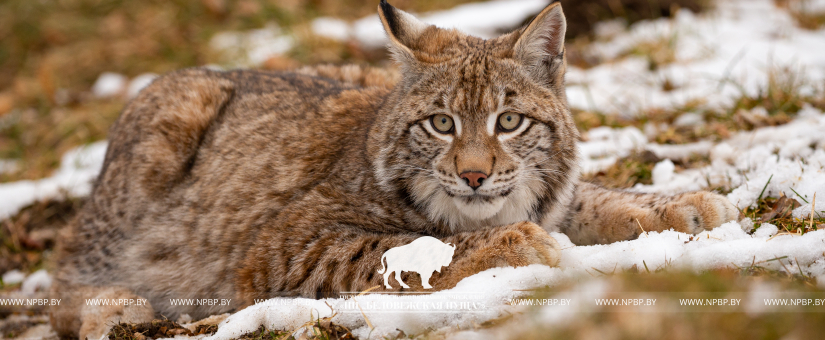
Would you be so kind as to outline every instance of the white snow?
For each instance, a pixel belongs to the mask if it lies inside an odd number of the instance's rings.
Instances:
[[[628,156],[632,151],[642,151],[647,143],[647,139],[643,133],[634,127],[629,127],[614,129],[607,127],[598,127],[590,130],[586,133],[585,137],[587,141],[578,143],[578,146],[582,161],[582,171],[587,174],[596,172],[607,169],[611,166],[620,158]]]
[[[19,270],[15,269],[8,271],[2,275],[2,282],[7,285],[11,285],[21,283],[25,279],[26,275]]]
[[[41,269],[29,275],[22,283],[21,288],[21,293],[28,296],[32,296],[35,292],[40,291],[47,291],[50,286],[52,282],[52,278],[45,269]]]
[[[129,83],[126,93],[127,99],[131,99],[137,96],[140,91],[145,87],[149,85],[159,75],[152,73],[144,73],[132,79]]]
[[[311,27],[312,31],[317,35],[339,41],[345,41],[349,39],[351,35],[351,28],[349,23],[340,19],[329,17],[322,17],[312,20]]]
[[[128,79],[127,77],[121,74],[110,72],[105,72],[100,75],[93,85],[91,90],[95,97],[104,98],[120,95],[125,89],[127,85]]]
[[[742,209],[754,205],[761,192],[766,197],[779,197],[780,193],[798,200],[804,205],[794,211],[794,216],[798,218],[810,215],[811,204],[805,202],[811,202],[815,193],[825,193],[825,132],[825,116],[818,110],[808,107],[801,112],[798,118],[782,126],[760,128],[753,131],[738,132],[730,138],[710,148],[711,165],[698,169],[692,169],[672,174],[667,184],[657,183],[650,185],[636,184],[634,191],[669,193],[703,189],[709,186],[727,186],[735,188],[728,196],[729,200]],[[825,210],[825,195],[819,194],[815,204]],[[694,149],[700,154],[708,154],[704,145]],[[655,149],[662,146],[647,145],[649,149]],[[681,156],[678,152],[667,157]]]
[[[445,28],[455,28],[472,35],[484,38],[490,38],[499,35],[502,30],[517,28],[524,20],[536,14],[549,3],[544,0],[495,0],[484,2],[464,4],[447,10],[415,15],[423,22]],[[364,46],[370,48],[381,48],[388,42],[378,15],[374,14],[358,20],[351,24],[337,19],[319,18],[312,22],[312,29],[315,34],[341,41],[354,39]]]
[[[658,157],[678,160],[679,159],[687,159],[693,155],[698,155],[703,156],[708,154],[713,146],[713,143],[706,141],[701,141],[701,142],[681,144],[657,144],[653,143],[646,145],[646,149],[654,153]]]
[[[652,170],[652,179],[653,185],[659,186],[666,185],[673,179],[674,175],[675,165],[670,159],[666,159],[656,164]]]
[[[601,60],[608,61],[587,70],[569,66],[567,75],[569,103],[572,107],[606,113],[616,113],[632,117],[652,108],[678,108],[690,102],[699,102],[710,108],[730,106],[733,98],[741,96],[742,92],[753,95],[768,82],[768,74],[782,67],[789,67],[799,78],[799,82],[818,83],[825,73],[825,38],[825,28],[814,31],[799,28],[787,11],[777,8],[772,0],[724,0],[715,2],[716,9],[698,15],[685,10],[679,11],[674,19],[647,20],[633,24],[627,32],[617,32],[590,46],[586,53]],[[629,54],[635,47],[644,43],[671,46],[675,61],[649,72],[647,59]],[[661,87],[665,79],[676,85],[675,89],[666,91]],[[622,25],[612,24],[610,30],[620,30]],[[813,91],[809,86],[803,86],[800,92]]]
[[[754,205],[763,187],[765,197],[778,197],[780,193],[798,200],[804,205],[794,211],[794,217],[809,216],[814,193],[818,193],[816,205],[819,211],[825,210],[825,167],[825,122],[825,115],[817,109],[807,106],[800,111],[796,119],[787,124],[736,133],[732,137],[717,144],[706,141],[675,145],[664,145],[647,142],[647,138],[637,129],[632,127],[618,128],[598,127],[587,132],[588,140],[579,144],[585,174],[598,172],[610,168],[620,157],[625,157],[633,151],[647,150],[662,158],[673,160],[687,159],[692,155],[709,156],[712,162],[710,166],[674,173],[675,167],[665,161],[657,165],[654,171],[654,185],[637,184],[633,189],[640,192],[673,193],[700,190],[710,187],[724,186],[735,188],[727,197],[741,209]]]
[[[778,233],[778,227],[772,224],[768,223],[762,223],[761,226],[752,234],[756,237],[770,237]]]
[[[16,171],[20,168],[19,167],[18,161],[14,160],[4,159],[0,159],[0,174],[7,173],[11,173]]]
[[[19,270],[15,269],[7,272],[2,275],[2,281],[4,285],[22,284],[18,293],[17,291],[10,293],[14,296],[31,297],[38,292],[46,292],[51,285],[52,281],[52,277],[45,269],[41,269],[27,276],[26,274]]]
[[[605,170],[614,164],[620,158],[629,156],[632,152],[649,151],[658,157],[674,160],[688,159],[693,155],[703,156],[709,154],[714,145],[708,141],[704,141],[693,143],[670,145],[653,143],[648,143],[647,137],[637,128],[631,126],[620,128],[599,127],[589,130],[584,136],[586,141],[578,143],[579,152],[582,159],[582,173],[590,174]]]
[[[119,96],[125,96],[126,99],[132,99],[138,94],[140,90],[149,85],[158,75],[153,73],[148,73],[142,74],[130,80],[124,75],[112,72],[103,72],[98,78],[91,88],[92,94],[98,98],[107,98]]]
[[[696,126],[704,124],[704,118],[700,114],[692,112],[688,112],[683,114],[676,118],[674,122],[673,121],[674,126],[685,127],[692,126]]]
[[[281,55],[289,51],[294,46],[294,37],[283,33],[280,27],[273,23],[271,23],[262,28],[242,32],[236,31],[228,31],[219,33],[213,36],[210,41],[210,47],[214,50],[222,54],[228,59],[233,61],[240,66],[259,66],[272,57]]]
[[[91,189],[91,181],[96,177],[102,166],[107,144],[106,142],[97,142],[68,152],[62,157],[60,167],[53,176],[35,181],[27,180],[0,184],[0,221],[15,214],[22,208],[39,200],[61,197],[65,195],[81,197],[88,195]]]

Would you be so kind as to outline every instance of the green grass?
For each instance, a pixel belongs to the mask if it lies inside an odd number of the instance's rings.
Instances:
[[[811,231],[815,231],[825,227],[825,207],[818,207],[812,219],[810,215],[803,218],[794,218],[790,212],[804,202],[798,197],[787,197],[783,196],[778,198],[772,197],[767,197],[761,198],[756,202],[756,206],[745,209],[742,213],[754,222],[754,230],[758,229],[763,223],[769,223],[777,226],[780,233],[803,234]],[[784,200],[786,204],[782,204]]]

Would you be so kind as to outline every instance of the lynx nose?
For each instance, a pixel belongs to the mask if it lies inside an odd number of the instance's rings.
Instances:
[[[474,172],[466,172],[462,173],[459,177],[465,180],[466,183],[474,190],[475,190],[483,184],[483,182],[487,177],[487,175],[481,172],[477,172],[473,171]]]

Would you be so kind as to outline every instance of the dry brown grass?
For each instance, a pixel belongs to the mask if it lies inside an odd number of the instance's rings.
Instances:
[[[583,180],[608,188],[615,189],[623,189],[633,187],[636,183],[647,184],[652,184],[652,170],[655,164],[661,160],[648,150],[641,153],[634,153],[627,157],[620,159],[612,166],[606,170],[598,172],[594,174],[583,176]]]
[[[154,320],[149,322],[134,324],[121,323],[114,325],[108,335],[108,339],[113,340],[144,340],[174,337],[180,335],[188,336],[207,335],[214,334],[217,330],[216,325],[201,325],[193,332],[179,324],[168,320]]]
[[[0,272],[4,273],[9,270],[16,269],[26,272],[31,272],[45,265],[46,260],[43,256],[53,249],[59,230],[68,224],[82,204],[82,200],[72,199],[65,200],[51,200],[34,203],[24,208],[14,216],[0,222]]]
[[[661,36],[655,39],[646,41],[641,41],[633,48],[628,52],[629,54],[641,56],[647,59],[648,63],[648,69],[652,71],[656,70],[665,65],[666,65],[676,62],[676,41],[677,37],[674,34],[669,36]],[[669,91],[673,89],[672,83],[671,85],[663,85],[664,90]]]
[[[788,9],[791,16],[795,19],[798,26],[805,29],[812,30],[816,30],[824,26],[825,26],[825,12],[815,12],[811,11],[807,8],[809,1],[807,0],[774,0],[774,3],[779,7]]]
[[[47,176],[59,166],[60,157],[70,149],[105,138],[110,125],[118,116],[124,101],[116,100],[90,100],[64,106],[46,107],[42,109],[29,108],[19,109],[0,117],[0,124],[2,131],[0,135],[0,158],[19,159],[18,171],[12,173],[0,174],[0,182],[24,179],[37,179]]]
[[[791,215],[792,210],[804,204],[808,204],[812,198],[808,198],[797,195],[794,197],[788,197],[781,194],[779,198],[773,197],[763,197],[761,193],[754,207],[750,207],[741,212],[754,222],[754,230],[758,229],[764,223],[769,223],[777,226],[780,233],[793,234],[801,235],[808,232],[825,228],[825,207],[820,207],[814,212],[813,216],[809,215],[802,218],[795,218]]]
[[[794,311],[759,313],[749,313],[743,308],[696,308],[686,311],[670,311],[653,307],[594,307],[596,311],[589,313],[578,313],[561,323],[547,324],[531,318],[520,318],[518,322],[506,326],[513,331],[505,338],[516,339],[684,339],[774,339],[783,338],[806,339],[817,338],[825,329],[825,314],[817,307],[802,308]],[[801,295],[821,297],[822,292],[798,280],[790,279],[785,275],[774,271],[762,272],[755,278],[745,269],[719,270],[698,274],[687,272],[663,270],[658,273],[648,273],[642,268],[640,273],[615,273],[602,276],[609,288],[603,298],[634,298],[645,297],[644,292],[658,293],[657,306],[664,304],[663,298],[676,301],[680,296],[689,297],[695,294],[699,296],[724,298],[730,296],[747,297],[746,292],[757,282],[774,286],[781,292],[797,292]],[[576,287],[559,287],[551,291],[536,294],[537,298],[565,297],[565,292]]]
[[[595,0],[591,1],[561,0],[568,23],[567,38],[573,38],[583,35],[590,34],[593,27],[598,22],[615,18],[624,18],[629,24],[646,19],[653,19],[663,17],[669,17],[679,9],[684,8],[697,13],[709,7],[710,2],[705,0]]]
[[[780,125],[791,121],[805,105],[810,105],[821,110],[825,109],[825,83],[808,84],[803,78],[804,70],[788,66],[774,66],[767,70],[767,83],[760,87],[755,94],[746,92],[741,86],[731,81],[723,80],[720,86],[733,86],[742,90],[731,106],[723,109],[705,109],[702,102],[689,103],[680,108],[668,110],[654,109],[640,115],[640,125],[649,122],[657,124],[664,123],[669,127],[656,135],[653,141],[665,144],[678,144],[706,140],[721,141],[737,131],[747,131],[762,127]],[[682,114],[687,112],[694,112],[703,116],[705,123],[694,126],[674,126],[673,122]],[[754,114],[754,109],[764,111],[765,115]],[[814,92],[801,91],[806,87]]]

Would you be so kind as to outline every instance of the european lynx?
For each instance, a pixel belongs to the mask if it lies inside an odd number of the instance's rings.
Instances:
[[[449,288],[465,277],[496,266],[556,265],[560,247],[547,231],[562,231],[578,244],[606,243],[638,237],[637,219],[647,230],[673,229],[694,234],[738,217],[737,209],[718,194],[700,192],[668,197],[612,191],[579,181],[578,135],[565,99],[564,15],[558,2],[550,5],[525,27],[495,39],[485,40],[423,23],[382,1],[378,10],[402,75],[395,87],[364,87],[297,73],[192,69],[172,73],[155,81],[130,103],[112,128],[105,164],[92,194],[61,244],[54,294],[65,300],[52,314],[53,327],[61,333],[98,338],[116,321],[135,322],[151,319],[156,313],[173,319],[184,313],[196,318],[239,309],[259,298],[282,296],[321,297],[383,285],[380,269],[382,253],[428,234],[455,245],[452,263],[428,280],[436,290]],[[149,305],[86,306],[81,301],[93,298],[146,298]],[[171,306],[169,298],[231,298],[226,306]],[[420,291],[421,285],[405,271],[404,280]]]

